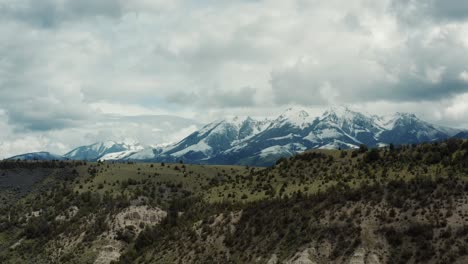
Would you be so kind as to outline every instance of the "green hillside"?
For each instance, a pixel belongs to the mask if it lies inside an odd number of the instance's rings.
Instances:
[[[3,161],[0,165],[0,263],[285,263],[466,263],[468,259],[468,141],[451,139],[445,142],[367,150],[364,146],[356,150],[316,150],[278,161],[274,166],[267,168],[178,164],[54,162],[27,162]]]

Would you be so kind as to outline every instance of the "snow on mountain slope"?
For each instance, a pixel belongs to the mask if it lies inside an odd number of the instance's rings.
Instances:
[[[289,156],[307,149],[323,149],[356,148],[361,144],[365,144],[371,147],[385,146],[391,143],[396,144],[414,143],[444,139],[454,135],[456,130],[441,127],[430,124],[419,119],[414,114],[397,114],[387,117],[372,116],[344,107],[331,107],[318,117],[312,117],[306,110],[299,108],[289,108],[277,118],[268,122],[270,124],[255,132],[243,137],[239,137],[239,130],[226,128],[230,127],[238,127],[244,122],[225,122],[208,124],[202,131],[194,133],[191,139],[185,139],[178,144],[176,151],[166,150],[167,157],[157,157],[170,160],[171,156],[183,157],[187,162],[222,164],[248,164],[252,162],[256,164],[270,164],[274,160],[270,157]],[[215,144],[215,140],[211,141],[212,136],[227,144]],[[264,162],[260,159],[268,157],[268,161]]]
[[[289,156],[302,152],[306,150],[306,147],[300,144],[296,143],[290,143],[292,144],[288,144],[281,146],[279,145],[275,145],[264,149],[260,151],[260,155],[261,157],[265,157],[271,155],[276,155],[281,154],[285,156]]]
[[[314,127],[313,131],[315,131],[317,136],[323,140],[330,139],[339,139],[354,145],[361,144],[374,145],[377,140],[374,136],[383,130],[383,128],[374,122],[373,118],[367,116],[363,114],[345,107],[333,107],[324,112],[324,114],[319,118],[319,122]]]
[[[176,144],[165,148],[158,158],[165,159],[169,161],[174,160],[185,160],[190,161],[195,160],[200,161],[209,159],[225,150],[237,145],[259,133],[260,133],[269,126],[268,121],[257,121],[249,117],[235,117],[214,122],[205,126],[200,130],[193,133],[186,138]]]
[[[403,113],[398,113],[388,116],[378,116],[365,114],[345,107],[331,107],[315,118],[302,108],[289,108],[275,119],[256,120],[250,117],[235,117],[216,121],[206,125],[175,144],[147,146],[136,143],[119,143],[112,141],[99,142],[88,146],[79,147],[71,151],[64,156],[31,153],[22,155],[16,157],[23,159],[68,159],[94,161],[98,160],[176,162],[181,160],[190,163],[225,164],[269,165],[274,163],[276,159],[285,156],[290,156],[308,149],[323,149],[356,148],[363,144],[373,147],[385,146],[392,143],[396,145],[435,141],[445,139],[453,136],[466,137],[466,131],[434,125],[421,120],[413,114]]]
[[[385,143],[404,144],[410,144],[445,139],[453,136],[462,131],[457,129],[448,128],[431,124],[420,119],[413,114],[405,113],[397,113],[391,116],[376,118],[376,122],[380,124],[385,130],[377,134],[378,141]]]
[[[102,142],[98,142],[91,145],[86,146],[82,146],[75,149],[64,155],[66,157],[75,160],[84,160],[95,161],[101,159],[105,157],[106,160],[114,160],[119,159],[137,152],[143,150],[145,147],[138,143],[118,143],[114,141],[106,141]]]
[[[136,153],[134,152],[136,151],[122,151],[120,152],[115,152],[106,154],[100,157],[98,160],[103,161],[121,160],[123,160],[127,158],[129,156]]]
[[[295,137],[301,137],[298,135],[294,135],[296,134],[289,133],[288,135],[279,137],[271,138],[268,140],[278,140],[289,139],[293,139]]]
[[[328,148],[341,147],[345,148],[356,147],[362,142],[347,133],[352,133],[357,134],[357,132],[350,131],[349,127],[355,123],[355,117],[356,113],[351,112],[347,109],[338,109],[339,112],[332,109],[326,112],[320,117],[313,117],[302,109],[294,109],[290,108],[273,121],[271,121],[271,125],[261,132],[243,141],[224,151],[219,156],[214,156],[208,160],[212,163],[218,163],[235,164],[244,160],[262,163],[256,156],[264,157],[273,157],[289,156],[303,151],[307,149],[330,147]],[[358,125],[356,131],[368,129]],[[336,143],[337,139],[341,144]],[[270,158],[269,162],[274,161]]]
[[[287,125],[303,129],[313,123],[315,118],[309,115],[309,113],[302,109],[298,108],[288,108],[285,112],[281,114],[278,118],[273,121],[273,127],[281,127]]]
[[[208,145],[205,141],[206,140],[202,140],[197,143],[198,144],[192,145],[182,150],[181,150],[171,154],[174,156],[180,157],[190,152],[200,152],[206,155],[210,155],[208,154],[212,151],[212,147]]]
[[[151,160],[155,158],[157,154],[156,154],[158,149],[156,149],[152,147],[146,147],[142,150],[137,152],[130,155],[125,159],[130,160]]]
[[[99,158],[100,161],[151,161],[155,159],[160,151],[160,148],[156,148],[148,146],[144,146],[139,144],[128,146],[129,150],[119,152],[115,152],[106,154]]]
[[[338,140],[333,140],[333,141],[325,145],[320,146],[319,149],[349,149],[358,148],[358,146],[353,144],[351,144]]]

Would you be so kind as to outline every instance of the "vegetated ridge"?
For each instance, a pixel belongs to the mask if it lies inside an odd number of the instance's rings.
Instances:
[[[0,211],[0,263],[13,263],[32,261],[36,263],[318,263],[466,263],[468,259],[468,182],[468,142],[460,139],[449,139],[448,141],[368,149],[364,144],[359,149],[343,150],[314,150],[279,160],[272,167],[225,166],[155,163],[127,163],[59,161],[5,161],[0,164],[1,172],[0,183],[3,202]],[[48,176],[29,186],[29,191],[19,194],[12,182],[2,185],[1,180],[28,171],[42,174],[49,169]]]

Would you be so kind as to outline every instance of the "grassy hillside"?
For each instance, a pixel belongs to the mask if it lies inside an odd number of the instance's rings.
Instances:
[[[0,263],[9,263],[278,263],[466,263],[468,259],[468,183],[468,142],[460,140],[449,140],[445,142],[367,150],[364,146],[357,150],[316,150],[278,161],[274,166],[267,168],[254,168],[242,166],[216,166],[177,164],[50,162],[0,162],[0,198],[3,202],[0,208]]]

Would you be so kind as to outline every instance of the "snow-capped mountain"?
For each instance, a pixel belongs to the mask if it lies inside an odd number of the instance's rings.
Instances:
[[[205,126],[200,130],[193,133],[178,143],[167,147],[161,150],[157,159],[169,161],[181,160],[197,160],[201,161],[209,159],[220,154],[226,150],[234,147],[246,140],[264,131],[270,124],[270,122],[266,120],[262,121],[257,121],[249,117],[233,117],[235,118],[225,119],[211,123]]]
[[[78,147],[64,155],[64,157],[74,160],[86,160],[90,161],[105,160],[120,160],[128,157],[132,155],[145,149],[145,147],[138,143],[120,143],[113,141],[106,141],[102,142],[95,143],[91,145]]]
[[[15,156],[12,157],[7,159],[8,160],[36,160],[40,161],[49,160],[66,160],[68,159],[60,155],[54,154],[47,152],[34,152],[32,153],[28,153]]]
[[[377,123],[380,123],[385,130],[378,135],[380,142],[400,144],[410,144],[431,141],[451,137],[462,131],[460,130],[434,125],[419,119],[414,114],[402,113],[396,113],[395,115],[387,117],[382,117],[377,119]]]
[[[313,117],[305,109],[293,108],[288,109],[276,119],[269,121],[265,121],[260,125],[251,118],[242,119],[247,121],[244,127],[260,127],[246,136],[240,136],[239,124],[233,126],[233,122],[225,121],[212,123],[173,146],[166,149],[155,160],[170,161],[181,160],[192,163],[227,164],[243,164],[266,165],[272,164],[281,157],[293,155],[309,149],[323,149],[356,148],[362,144],[372,147],[387,145],[391,143],[399,145],[446,139],[460,132],[460,130],[452,129],[433,125],[421,120],[414,115],[398,113],[392,116],[384,117],[367,115],[344,107],[332,107],[318,117]]]
[[[302,129],[306,127],[311,125],[315,119],[315,118],[309,115],[309,113],[302,109],[296,108],[288,108],[288,109],[272,122],[272,128],[283,127],[287,126],[292,127],[294,127]]]
[[[441,140],[454,136],[468,138],[468,131],[439,126],[423,121],[413,114],[403,113],[398,113],[388,116],[378,116],[366,114],[343,107],[332,107],[319,116],[312,116],[306,110],[298,108],[290,108],[275,119],[269,120],[256,120],[250,117],[237,117],[220,120],[206,125],[177,143],[155,147],[146,146],[136,143],[119,143],[112,141],[101,142],[76,148],[63,156],[51,155],[49,159],[66,159],[95,161],[99,160],[173,162],[182,161],[188,163],[221,164],[271,165],[279,158],[296,154],[309,149],[323,149],[356,148],[363,144],[372,147],[384,146],[392,143],[396,145],[426,142]],[[24,154],[24,159],[35,158],[30,154]]]
[[[150,161],[156,158],[159,153],[159,149],[148,146],[138,145],[137,146],[124,151],[108,153],[100,157],[98,160],[103,161],[117,161],[121,160],[134,161]]]

